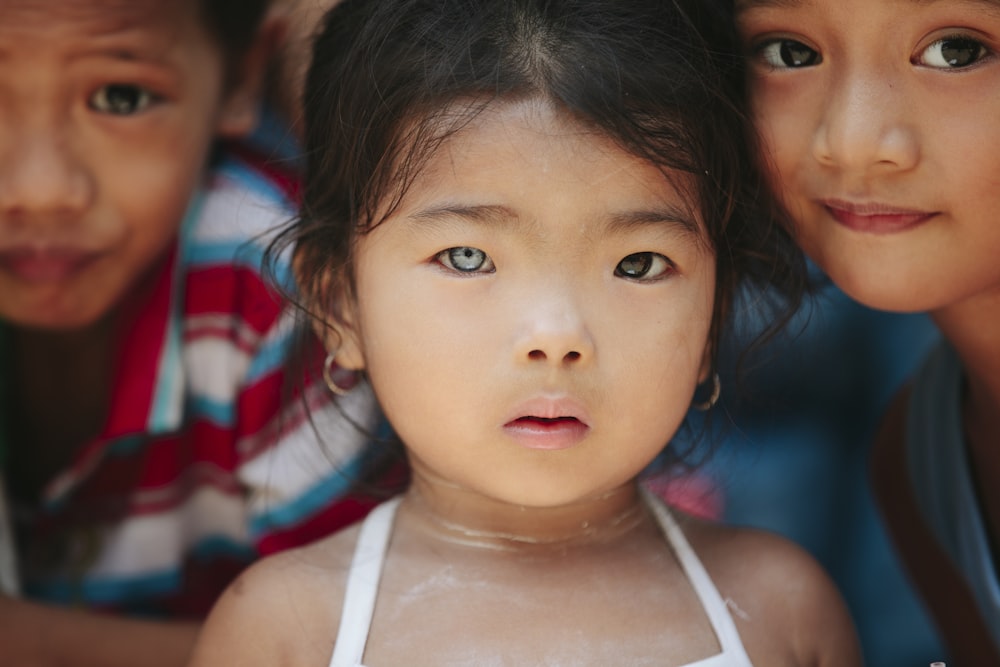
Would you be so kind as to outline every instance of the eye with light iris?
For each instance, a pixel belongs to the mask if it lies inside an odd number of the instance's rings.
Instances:
[[[987,55],[988,51],[982,43],[970,37],[956,36],[937,40],[921,52],[918,61],[925,66],[942,69],[958,69],[970,66],[977,62]]]
[[[641,252],[628,255],[619,262],[615,269],[615,276],[636,280],[655,280],[666,276],[674,271],[674,265],[669,259],[659,253],[649,252]]]
[[[462,273],[488,273],[495,270],[492,260],[484,251],[473,247],[452,247],[437,254],[436,258],[442,265]]]
[[[98,89],[91,97],[89,103],[92,108],[103,113],[115,115],[130,115],[138,113],[146,109],[153,100],[153,95],[148,91],[138,86],[125,84],[111,84]]]
[[[769,41],[758,49],[759,56],[770,66],[774,68],[798,68],[812,66],[818,64],[821,60],[819,53],[815,50],[798,41],[787,39]]]

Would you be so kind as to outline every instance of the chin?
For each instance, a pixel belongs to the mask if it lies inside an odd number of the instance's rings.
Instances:
[[[832,269],[828,274],[832,281],[846,294],[854,300],[870,308],[883,311],[899,313],[916,313],[934,310],[941,305],[933,293],[923,288],[919,283],[902,279],[888,279],[880,273],[839,272]]]

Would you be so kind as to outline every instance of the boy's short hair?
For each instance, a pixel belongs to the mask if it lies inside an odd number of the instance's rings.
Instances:
[[[239,58],[253,42],[256,33],[271,3],[270,0],[199,0],[203,14],[209,29],[215,36],[222,48],[227,59]]]

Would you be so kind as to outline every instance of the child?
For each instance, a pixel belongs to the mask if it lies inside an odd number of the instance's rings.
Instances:
[[[342,367],[364,372],[409,455],[413,481],[402,498],[382,505],[363,526],[257,564],[228,589],[206,624],[192,664],[289,665],[549,664],[856,665],[859,659],[851,621],[829,580],[805,553],[775,537],[701,522],[675,514],[637,485],[637,477],[677,431],[700,382],[712,386],[714,348],[735,288],[744,281],[792,285],[799,264],[788,242],[760,211],[739,109],[742,72],[724,52],[723,35],[704,36],[725,26],[701,1],[619,0],[344,0],[333,9],[316,44],[305,98],[307,171],[301,220],[294,230],[296,274],[330,354]]]
[[[219,140],[238,139],[255,126],[261,76],[276,34],[264,0],[74,0],[5,0],[0,8],[0,411],[4,482],[18,552],[20,599],[13,597],[10,558],[6,556],[5,597],[0,595],[0,662],[7,664],[184,664],[199,621],[235,574],[259,555],[306,542],[364,514],[364,500],[341,499],[363,467],[361,435],[348,424],[369,425],[374,405],[361,390],[342,410],[323,402],[320,382],[303,390],[335,451],[321,452],[299,402],[282,402],[283,364],[290,351],[289,318],[260,274],[261,233],[287,219],[293,183],[249,154],[220,149]],[[346,473],[335,473],[325,456],[348,462]],[[11,541],[0,528],[0,552],[10,555]]]
[[[929,311],[947,340],[928,359],[908,390],[891,407],[875,447],[874,484],[888,526],[958,664],[1000,664],[1000,592],[995,545],[1000,532],[1000,466],[996,445],[1000,428],[1000,275],[998,271],[1000,180],[1000,6],[995,2],[883,0],[808,0],[794,3],[736,0],[737,19],[746,45],[753,55],[752,81],[757,122],[770,149],[771,176],[781,199],[795,221],[801,245],[842,289],[867,306],[894,311]]]

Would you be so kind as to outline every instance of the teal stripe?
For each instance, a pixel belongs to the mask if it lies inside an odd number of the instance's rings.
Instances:
[[[27,587],[28,594],[33,598],[62,603],[76,603],[82,600],[95,604],[126,604],[131,601],[173,594],[180,589],[182,574],[180,569],[173,568],[166,571],[139,576],[94,578],[79,582],[70,582],[66,577],[44,583],[31,582]],[[248,563],[257,557],[256,551],[251,547],[225,537],[211,536],[200,541],[188,554],[195,561],[208,562],[219,559],[232,559]]]
[[[251,519],[249,527],[250,533],[256,540],[266,533],[291,527],[316,514],[321,510],[343,497],[352,489],[354,483],[362,478],[362,474],[368,466],[368,456],[359,456],[351,463],[334,471],[331,475],[291,502],[281,506],[274,507]]]

